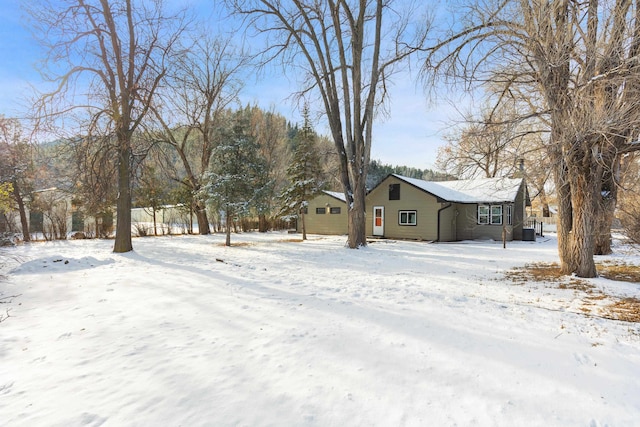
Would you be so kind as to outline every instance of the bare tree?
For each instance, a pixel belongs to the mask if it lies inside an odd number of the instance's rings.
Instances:
[[[112,208],[117,199],[117,182],[118,178],[117,156],[115,152],[116,147],[111,136],[103,136],[94,135],[84,138],[74,138],[66,142],[67,148],[70,152],[72,163],[74,187],[75,205],[79,207],[85,215],[95,218],[97,222],[104,223],[105,218],[112,216]],[[96,230],[96,236],[105,236],[104,230]]]
[[[84,124],[86,133],[91,135],[99,128],[101,134],[113,134],[115,138],[118,173],[117,223],[114,252],[127,252],[133,249],[131,239],[131,213],[132,137],[147,115],[160,84],[167,72],[167,65],[185,25],[182,13],[169,13],[165,11],[161,0],[65,0],[61,1],[39,0],[30,4],[30,13],[35,19],[41,44],[49,50],[44,65],[44,76],[57,84],[54,90],[41,96],[37,105],[39,116],[58,120],[70,111],[80,109],[90,116]],[[77,93],[86,94],[78,100]],[[61,75],[54,73],[62,69]]]
[[[617,0],[605,3],[562,0],[552,2],[502,1],[476,2],[469,4],[461,21],[464,30],[444,36],[441,42],[434,46],[425,67],[465,78],[469,82],[490,82],[495,87],[501,86],[503,96],[517,96],[527,101],[530,109],[521,115],[546,121],[550,135],[547,147],[547,155],[552,167],[559,207],[558,240],[562,271],[567,274],[574,273],[581,277],[593,277],[597,274],[593,257],[596,247],[597,218],[605,218],[608,214],[599,199],[603,194],[603,183],[615,182],[616,164],[622,154],[640,149],[640,144],[635,144],[640,117],[640,105],[633,101],[639,94],[640,74],[636,59],[640,48],[639,6],[628,0]]]
[[[621,164],[621,174],[623,175],[625,184],[622,188],[618,213],[623,231],[628,238],[636,244],[640,244],[640,180],[637,179],[640,175],[640,159],[637,153],[624,155]]]
[[[0,114],[0,182],[10,183],[11,197],[18,209],[23,237],[26,242],[30,241],[29,223],[27,217],[25,205],[25,197],[32,189],[33,176],[32,175],[32,152],[30,144],[25,139],[20,121],[16,119],[6,118]]]
[[[42,213],[42,231],[43,237],[47,240],[57,240],[66,239],[68,230],[67,221],[70,206],[67,193],[54,187],[47,189],[35,191],[30,206],[31,210]]]
[[[340,160],[341,182],[348,206],[348,247],[355,248],[366,245],[365,224],[365,201],[366,183],[373,133],[373,123],[377,109],[386,97],[388,80],[398,65],[422,47],[428,27],[423,20],[418,26],[411,26],[410,18],[416,18],[414,9],[408,8],[402,12],[393,8],[393,0],[331,0],[325,1],[303,0],[228,0],[236,12],[245,16],[253,27],[267,38],[268,46],[263,53],[266,61],[279,57],[287,69],[293,65],[304,71],[306,79],[301,95],[314,91],[319,94]]]
[[[162,93],[164,107],[154,109],[156,119],[160,124],[161,130],[155,137],[168,144],[176,150],[184,170],[184,177],[173,178],[187,186],[194,196],[194,206],[200,234],[209,234],[210,230],[205,201],[200,190],[203,184],[203,174],[208,171],[212,153],[217,143],[216,136],[223,120],[224,110],[237,101],[238,93],[241,87],[238,74],[246,64],[247,58],[237,52],[229,39],[218,38],[203,34],[196,39],[192,45],[184,49],[184,55],[178,58],[171,73],[169,83]]]
[[[461,178],[470,179],[478,176],[490,178],[512,174],[517,166],[514,160],[518,155],[521,138],[517,130],[517,123],[503,114],[496,114],[494,109],[484,109],[481,117],[471,114],[467,115],[464,126],[444,138],[448,142],[438,150],[438,156],[436,164],[441,170]]]
[[[511,99],[499,98],[500,104],[486,107],[478,114],[468,113],[462,125],[445,137],[447,143],[438,150],[437,166],[442,170],[459,178],[470,179],[476,177],[520,176],[526,178],[532,199],[537,198],[542,207],[544,217],[549,217],[549,205],[546,187],[550,177],[550,170],[546,160],[546,132],[543,124],[520,115],[518,105]]]

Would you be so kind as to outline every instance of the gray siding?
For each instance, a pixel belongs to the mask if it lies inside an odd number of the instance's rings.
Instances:
[[[517,196],[514,204],[513,223],[513,240],[522,240],[523,234],[524,223],[526,218],[526,190],[524,180],[523,182]]]
[[[440,211],[440,237],[439,241],[444,242],[454,241],[457,240],[456,233],[456,204],[442,204],[443,206]]]
[[[502,235],[503,225],[477,224],[477,204],[456,204],[458,213],[457,218],[457,240],[472,240],[477,239],[482,240],[486,240],[490,239],[498,241],[502,241]],[[513,240],[513,227],[506,224],[506,240],[509,241]],[[503,222],[506,222],[506,211],[507,203],[503,207]]]

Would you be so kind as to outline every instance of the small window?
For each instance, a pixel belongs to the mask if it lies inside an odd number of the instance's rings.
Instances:
[[[390,184],[389,187],[389,200],[400,200],[400,184]]]
[[[341,208],[339,207],[331,207],[330,210],[330,214],[340,214],[341,212]]]
[[[414,211],[399,211],[399,225],[411,226],[415,226],[417,223],[417,213],[414,209]]]
[[[508,205],[506,211],[507,223],[508,225],[512,225],[512,205]]]
[[[324,208],[316,208],[316,214],[324,214],[326,213],[326,209]]]
[[[477,218],[478,224],[483,225],[502,225],[503,221],[503,205],[478,205],[478,214]]]
[[[478,224],[489,224],[489,219],[490,215],[489,206],[485,205],[479,205],[478,208]]]
[[[503,209],[502,205],[492,205],[491,208],[491,224],[494,225],[502,225],[503,218],[502,217],[502,209]]]
[[[303,207],[300,209],[300,213],[305,214],[305,215],[308,214],[308,207],[304,206],[306,207]]]

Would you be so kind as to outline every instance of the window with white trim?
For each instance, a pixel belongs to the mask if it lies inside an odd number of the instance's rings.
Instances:
[[[490,222],[490,213],[489,206],[487,205],[479,205],[478,208],[478,216],[477,220],[478,224],[489,224]]]
[[[511,205],[507,205],[506,216],[506,221],[508,225],[512,225],[512,210],[513,206]]]
[[[503,205],[478,205],[477,216],[477,223],[481,225],[502,225],[503,219]]]
[[[491,224],[494,225],[502,225],[503,219],[503,206],[501,205],[491,205]]]
[[[417,211],[413,210],[409,211],[399,211],[399,225],[409,226],[413,226],[417,225]]]

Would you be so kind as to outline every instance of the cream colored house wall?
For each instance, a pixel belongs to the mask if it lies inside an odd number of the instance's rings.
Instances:
[[[374,206],[384,206],[384,237],[389,238],[427,240],[436,240],[438,236],[437,227],[438,209],[446,205],[437,202],[436,198],[413,186],[392,176],[391,176],[369,193],[366,200],[367,219],[366,230],[367,235],[373,235],[373,222],[372,214]],[[399,225],[399,212],[404,210],[415,210],[417,214],[417,225]],[[389,200],[389,188],[390,184],[400,184],[400,200]]]
[[[305,216],[305,222],[306,232],[312,234],[335,235],[348,234],[348,216],[346,203],[326,194],[321,194],[309,202],[308,208],[308,212]],[[330,207],[340,207],[340,214],[330,214]],[[302,221],[298,217],[297,226],[297,231],[302,233]],[[316,208],[320,208],[325,209],[326,214],[316,214]]]

